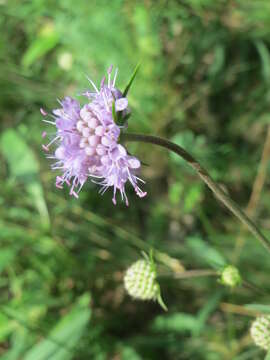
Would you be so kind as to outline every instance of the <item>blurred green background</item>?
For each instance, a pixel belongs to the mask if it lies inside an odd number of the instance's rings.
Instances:
[[[97,192],[97,187],[89,182],[81,192],[79,200],[70,198],[67,189],[60,191],[54,187],[55,175],[41,150],[41,134],[47,127],[41,120],[39,108],[51,109],[57,107],[57,98],[75,95],[89,86],[85,74],[98,83],[109,65],[119,66],[118,87],[125,86],[138,60],[143,63],[128,98],[133,111],[129,126],[130,131],[160,135],[184,146],[208,169],[211,174],[270,236],[269,146],[270,74],[270,0],[143,0],[78,1],[64,0],[0,0],[0,245],[0,360],[95,359],[131,360],[148,359],[235,360],[264,359],[264,352],[254,346],[249,335],[249,328],[255,313],[244,306],[253,303],[269,304],[269,275],[270,267],[269,256],[261,246],[218,201],[183,161],[161,149],[147,145],[129,144],[127,148],[144,162],[142,176],[146,181],[147,198],[139,199],[129,187],[130,208],[120,202],[114,208],[109,190],[102,198]],[[163,297],[169,309],[167,314],[155,303],[133,301],[124,291],[122,279],[126,268],[141,257],[141,250],[148,252],[150,248],[155,248]],[[235,263],[248,285],[231,290],[221,285],[215,276],[193,277],[191,271],[219,271],[225,264]]]

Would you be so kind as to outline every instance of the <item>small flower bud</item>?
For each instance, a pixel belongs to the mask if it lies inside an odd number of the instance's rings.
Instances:
[[[221,273],[220,282],[224,285],[232,288],[237,286],[241,284],[242,281],[241,276],[237,268],[231,265],[229,265],[225,267]]]
[[[157,275],[156,268],[152,258],[145,257],[146,259],[139,260],[130,266],[126,272],[124,279],[124,286],[128,294],[132,297],[139,300],[151,300],[158,301],[165,311],[167,310],[166,305],[163,303],[160,292],[160,287],[156,279]]]
[[[128,106],[128,102],[127,98],[122,97],[122,98],[116,100],[115,103],[115,110],[117,111],[121,111],[125,110]]]
[[[252,324],[250,331],[251,336],[255,344],[260,347],[266,350],[270,350],[270,315],[266,315],[268,316],[262,316],[257,318]]]
[[[133,297],[137,299],[146,300],[156,299],[158,291],[158,285],[156,282],[156,272],[149,262],[145,260],[139,260],[132,265],[127,271],[124,280],[125,287],[128,293]]]

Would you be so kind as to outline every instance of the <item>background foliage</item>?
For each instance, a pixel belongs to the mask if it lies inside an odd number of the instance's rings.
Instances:
[[[270,109],[270,4],[268,0],[144,0],[78,1],[64,0],[0,0],[0,182],[0,360],[137,359],[256,360],[264,358],[264,353],[253,345],[247,331],[258,308],[245,308],[244,304],[269,303],[269,255],[216,200],[195,175],[181,160],[149,145],[130,144],[128,149],[144,161],[143,176],[147,181],[148,197],[140,200],[130,191],[130,205],[128,209],[121,202],[114,208],[109,191],[101,198],[95,186],[89,183],[82,192],[79,200],[69,198],[68,191],[60,191],[54,188],[54,176],[41,150],[41,134],[44,128],[39,111],[40,106],[50,109],[56,106],[56,99],[75,94],[88,86],[85,73],[98,82],[108,65],[115,64],[120,68],[119,85],[123,88],[139,59],[143,64],[129,95],[133,113],[129,126],[132,131],[157,134],[173,140],[191,151],[242,207],[248,206],[248,211],[270,237],[269,206],[269,141],[265,145]],[[122,282],[125,269],[141,256],[141,250],[148,251],[151,246],[157,251],[161,287],[169,312],[165,313],[154,303],[135,302],[125,294]],[[194,278],[183,270],[219,270],[231,262],[238,266],[247,285],[232,290],[224,288],[214,276]]]

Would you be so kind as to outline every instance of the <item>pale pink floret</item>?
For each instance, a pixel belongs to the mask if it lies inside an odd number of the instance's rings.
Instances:
[[[87,91],[84,95],[89,99],[89,103],[81,107],[78,101],[67,96],[60,104],[61,108],[53,110],[52,121],[44,119],[46,123],[53,124],[56,128],[56,135],[47,145],[43,145],[43,149],[48,153],[52,144],[57,146],[54,154],[47,157],[57,160],[52,166],[54,170],[58,169],[62,171],[62,175],[56,177],[56,186],[62,189],[65,182],[70,188],[70,194],[77,197],[83,185],[89,177],[93,179],[92,181],[101,185],[100,192],[103,194],[109,187],[113,187],[113,203],[116,204],[116,193],[118,189],[122,198],[128,206],[128,201],[125,189],[126,182],[129,181],[134,188],[136,193],[139,197],[143,197],[147,194],[141,190],[138,185],[138,181],[144,183],[137,175],[141,165],[139,160],[136,157],[128,155],[126,149],[118,142],[120,134],[120,128],[114,121],[112,113],[112,105],[115,100],[115,111],[121,111],[123,116],[129,112],[127,99],[122,94],[115,86],[117,70],[112,80],[112,66],[108,70],[108,80],[106,85],[103,77],[99,91],[90,78],[89,80],[96,92]],[[46,116],[47,112],[41,108],[42,115]]]

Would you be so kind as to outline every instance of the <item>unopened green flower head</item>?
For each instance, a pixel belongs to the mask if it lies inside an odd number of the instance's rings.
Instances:
[[[232,288],[237,286],[241,284],[242,282],[241,276],[237,268],[231,265],[228,265],[223,269],[221,273],[220,282],[224,285]]]
[[[126,290],[129,295],[135,299],[142,300],[151,300],[158,301],[161,306],[167,311],[166,305],[163,303],[160,292],[160,287],[157,281],[157,273],[155,264],[151,255],[149,258],[146,254],[144,259],[138,260],[127,269],[124,279],[124,285]]]
[[[250,330],[251,336],[255,344],[260,347],[266,350],[270,350],[270,315],[266,315],[268,316],[261,316],[259,317],[253,322]]]

